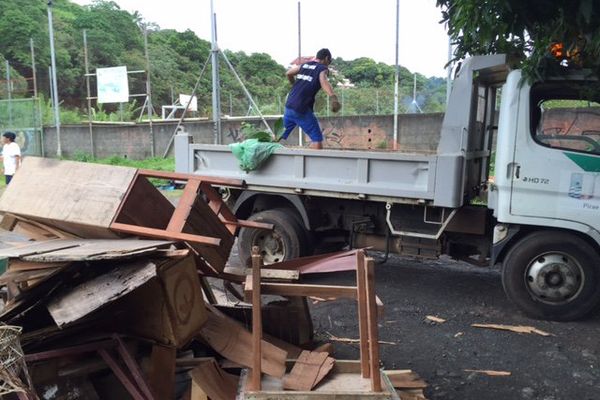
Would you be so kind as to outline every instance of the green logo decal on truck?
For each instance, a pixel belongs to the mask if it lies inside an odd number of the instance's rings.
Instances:
[[[595,156],[591,155],[582,154],[576,153],[569,153],[565,152],[564,154],[586,172],[600,172],[600,156],[596,155]]]

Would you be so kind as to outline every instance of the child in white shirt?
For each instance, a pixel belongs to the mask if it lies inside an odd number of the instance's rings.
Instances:
[[[15,141],[16,137],[15,133],[11,132],[5,132],[2,136],[3,147],[2,154],[0,158],[3,162],[5,179],[7,185],[9,184],[13,176],[20,165],[21,161],[21,150],[19,146]]]

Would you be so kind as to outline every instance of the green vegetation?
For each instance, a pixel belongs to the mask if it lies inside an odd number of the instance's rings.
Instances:
[[[442,8],[443,22],[448,22],[450,35],[457,46],[455,54],[456,58],[462,58],[466,55],[498,53],[508,53],[523,70],[529,79],[541,79],[550,74],[560,74],[572,69],[588,69],[600,74],[600,3],[596,0],[488,0],[484,2],[477,0],[437,0],[437,5]]]
[[[115,156],[107,158],[94,158],[88,154],[83,153],[79,153],[67,159],[75,161],[86,162],[101,164],[120,166],[163,171],[175,171],[175,162],[174,158],[168,158],[164,159],[160,157],[150,158],[143,160],[134,160],[118,156]]]
[[[63,123],[76,123],[87,120],[83,41],[83,30],[87,31],[90,66],[92,73],[96,68],[125,65],[131,70],[142,70],[146,69],[144,53],[144,28],[148,33],[154,106],[159,110],[161,105],[170,104],[179,93],[190,93],[210,52],[210,43],[197,37],[192,31],[179,32],[159,27],[144,20],[140,14],[121,10],[114,1],[96,0],[89,6],[80,6],[68,0],[54,0],[54,18],[59,94],[61,101],[61,116]],[[33,90],[31,78],[32,74],[29,41],[33,38],[35,45],[39,91],[47,99],[49,95],[48,70],[46,66],[50,64],[46,1],[2,0],[0,11],[0,74],[4,75],[4,59],[9,61],[14,85],[13,98],[31,97]],[[331,67],[338,72],[333,77],[334,81],[343,82],[348,79],[355,87],[344,89],[344,115],[384,113],[392,113],[394,67],[365,58],[347,61],[337,57]],[[280,114],[290,85],[285,77],[285,67],[278,64],[267,54],[224,51],[264,114]],[[231,115],[247,115],[250,106],[235,78],[223,61],[221,65],[222,93],[221,101],[223,113]],[[445,81],[440,78],[428,78],[417,74],[419,101],[423,111],[443,111],[445,99]],[[114,104],[99,106],[94,103],[93,118],[100,121],[133,121],[140,115],[142,103],[133,101],[121,108]],[[199,85],[198,96],[199,111],[188,116],[211,116],[211,86],[209,65]],[[401,68],[401,99],[409,99],[400,109],[406,111],[412,97],[412,75],[407,69]],[[130,78],[130,93],[145,93],[145,74],[132,74]],[[41,108],[44,122],[49,124],[53,119],[50,104],[44,100]],[[322,115],[327,114],[326,101],[322,95],[317,102],[316,111]],[[5,99],[7,94],[4,85],[0,85],[0,99]],[[95,93],[95,79],[91,78],[93,96]]]

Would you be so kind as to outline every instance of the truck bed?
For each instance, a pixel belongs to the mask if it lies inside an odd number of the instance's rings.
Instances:
[[[249,190],[299,193],[333,197],[379,199],[383,201],[400,202],[434,200],[435,177],[439,159],[438,155],[394,152],[351,150],[315,150],[303,148],[286,148],[277,150],[259,170],[247,173],[241,170],[237,160],[226,145],[191,144],[189,148],[188,170],[177,171],[215,177],[245,179]]]

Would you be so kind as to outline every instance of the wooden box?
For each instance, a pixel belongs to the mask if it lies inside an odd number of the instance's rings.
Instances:
[[[27,157],[0,200],[0,212],[11,214],[46,224],[78,237],[87,238],[114,238],[124,235],[131,235],[164,239],[186,240],[216,271],[222,271],[229,256],[237,227],[237,220],[229,210],[211,184],[224,182],[189,175],[140,170],[132,168],[31,157]],[[156,176],[166,179],[190,180],[183,197],[177,209],[147,178]],[[230,215],[230,221],[223,221],[223,214]],[[225,182],[235,184],[239,182]]]
[[[126,296],[115,305],[115,310],[126,310],[119,313],[117,318],[119,330],[138,336],[154,340],[165,345],[177,347],[183,346],[196,336],[208,318],[197,270],[193,257],[189,256],[182,260],[168,262],[158,267],[158,276]]]

